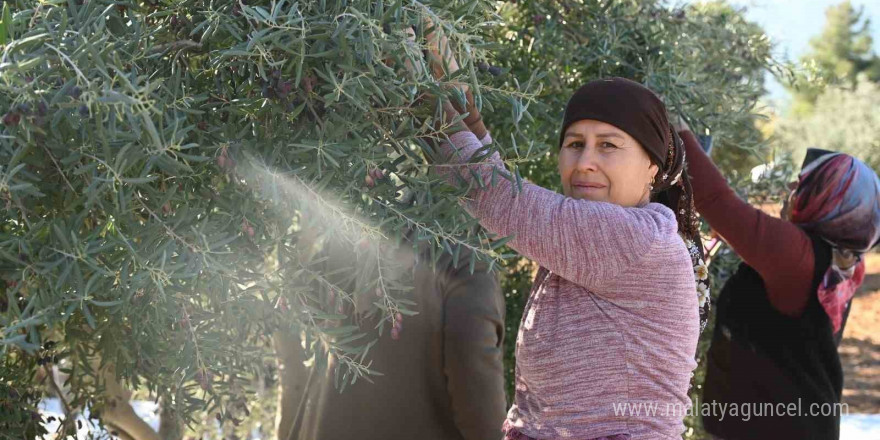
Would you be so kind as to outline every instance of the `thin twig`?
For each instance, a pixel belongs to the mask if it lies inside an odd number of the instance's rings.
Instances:
[[[195,245],[191,244],[181,237],[163,221],[159,217],[156,213],[149,208],[139,195],[135,194],[135,196],[140,203],[143,208],[158,222],[159,222],[170,236],[183,244],[192,251],[199,254],[204,254],[208,253]]]
[[[57,161],[45,145],[41,144],[42,147],[50,158],[58,170],[58,171],[62,178],[73,193],[76,194],[76,191],[72,185],[67,178]]]
[[[62,432],[66,431],[66,427],[70,427],[74,419],[70,417],[74,415],[73,409],[72,409],[64,396],[63,390],[59,387],[54,378],[54,375],[51,366],[48,371],[50,386],[57,394],[61,402],[64,409],[65,414],[65,418],[62,427]]]
[[[291,177],[302,187],[321,205],[323,205],[332,211],[342,219],[343,224],[352,224],[361,230],[368,231],[382,239],[387,240],[391,240],[382,231],[370,225],[356,219],[349,215],[332,203],[324,199],[321,195],[316,192],[308,185],[296,174],[292,174]],[[274,179],[277,176],[273,173],[271,173]]]
[[[471,251],[484,254],[496,260],[500,260],[500,256],[495,251],[482,249],[466,243],[441,230],[439,231],[433,229],[420,223],[416,220],[412,219],[391,205],[381,200],[374,197],[370,197],[373,201],[391,211],[410,224],[420,230],[427,232],[436,237],[440,237],[458,245],[463,246]]]
[[[90,84],[87,78],[71,59],[65,54],[58,49],[51,45],[46,43],[44,43],[45,46],[55,51],[62,58],[70,64],[77,74],[86,84]]]
[[[174,50],[177,49],[187,50],[190,49],[201,49],[203,48],[202,44],[191,40],[180,40],[178,41],[156,45],[150,50],[149,54],[153,54],[162,52],[168,49]]]
[[[201,375],[200,386],[206,386],[202,384],[208,383],[207,369],[202,359],[199,347],[197,341],[197,337],[194,331],[185,303],[182,307],[185,319],[185,324],[192,338],[196,357],[197,367]]]

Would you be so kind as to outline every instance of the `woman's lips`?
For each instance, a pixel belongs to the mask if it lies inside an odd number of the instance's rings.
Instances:
[[[573,187],[584,190],[588,190],[605,188],[607,186],[603,184],[593,183],[574,183]]]

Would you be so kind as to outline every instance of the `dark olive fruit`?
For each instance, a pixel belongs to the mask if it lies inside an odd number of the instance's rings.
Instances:
[[[21,116],[20,113],[14,111],[6,114],[3,119],[3,124],[7,126],[15,126],[19,124],[21,120]]]

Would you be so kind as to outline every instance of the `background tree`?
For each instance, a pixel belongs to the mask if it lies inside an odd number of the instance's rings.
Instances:
[[[798,159],[802,158],[807,148],[815,147],[847,153],[859,158],[880,174],[880,115],[877,111],[880,105],[880,84],[869,80],[866,76],[862,74],[854,89],[839,87],[830,87],[817,97],[814,108],[810,114],[794,118],[784,118],[779,121],[777,132],[780,145]]]
[[[873,45],[869,19],[863,16],[863,11],[854,7],[847,1],[827,9],[825,24],[821,33],[811,40],[812,52],[804,57],[804,62],[816,68],[828,82],[821,80],[810,82],[803,76],[796,76],[796,88],[791,89],[794,98],[790,108],[774,119],[768,126],[768,131],[774,145],[782,152],[789,154],[795,162],[799,163],[808,147],[815,147],[844,152],[862,159],[876,170],[880,168],[880,135],[876,108],[878,101],[878,85],[880,81],[880,60]]]
[[[880,82],[880,59],[872,49],[873,40],[870,31],[871,22],[869,18],[864,16],[863,8],[856,8],[847,0],[828,8],[825,13],[826,21],[821,33],[810,40],[811,49],[801,60],[805,68],[805,72],[796,76],[791,88],[794,98],[791,111],[795,114],[807,114],[815,107],[816,100],[827,84],[852,88],[856,86],[858,76],[864,72],[871,81]]]

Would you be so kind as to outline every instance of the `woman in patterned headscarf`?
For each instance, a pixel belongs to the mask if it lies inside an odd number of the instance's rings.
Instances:
[[[830,318],[833,330],[838,342],[843,330],[844,318],[856,289],[860,286],[864,278],[865,266],[861,256],[877,243],[880,232],[880,193],[877,175],[864,163],[848,155],[819,150],[811,148],[796,187],[790,194],[781,215],[805,230],[813,232],[832,246],[832,260],[830,266],[823,276],[817,291],[819,301]]]
[[[797,182],[793,183],[780,220],[752,207],[736,195],[702,149],[693,134],[685,128],[680,133],[685,143],[697,210],[709,224],[745,261],[723,287],[718,299],[716,326],[708,356],[703,402],[715,408],[736,406],[741,416],[748,410],[749,418],[717,413],[701,413],[707,431],[724,440],[789,438],[826,440],[839,438],[839,418],[843,376],[837,348],[848,315],[850,302],[865,273],[861,255],[876,245],[880,234],[880,181],[873,170],[853,156],[813,149],[808,152]]]

